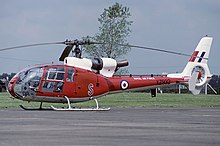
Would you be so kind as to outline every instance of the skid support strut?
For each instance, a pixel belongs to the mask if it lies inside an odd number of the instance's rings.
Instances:
[[[97,99],[91,99],[94,100],[96,103],[96,108],[72,108],[71,105],[69,98],[66,96],[63,97],[67,100],[68,108],[55,108],[55,107],[51,105],[51,107],[53,110],[60,111],[107,111],[111,109],[109,108],[100,108],[98,103]]]

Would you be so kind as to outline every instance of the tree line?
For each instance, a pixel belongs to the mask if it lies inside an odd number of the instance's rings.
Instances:
[[[12,73],[8,74],[9,73],[4,73],[0,75],[0,80],[4,81],[5,80],[11,80],[12,78],[16,73]]]
[[[213,75],[212,78],[209,83],[213,88],[220,88],[220,75]]]

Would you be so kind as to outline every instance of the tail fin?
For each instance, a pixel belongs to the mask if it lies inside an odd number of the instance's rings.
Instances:
[[[176,74],[168,74],[168,77],[180,78],[184,78],[188,83],[191,88],[189,89],[194,95],[199,94],[201,90],[206,83],[208,83],[212,76],[209,70],[209,68],[207,64],[211,46],[213,38],[211,37],[206,36],[201,39],[195,50],[189,60],[182,73]],[[190,79],[194,76],[195,76],[194,72],[198,72],[196,81],[195,79]],[[194,84],[196,85],[191,85]],[[195,88],[192,88],[193,87]]]

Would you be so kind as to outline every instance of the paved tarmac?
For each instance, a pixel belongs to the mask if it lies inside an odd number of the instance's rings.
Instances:
[[[142,145],[147,145],[154,146],[158,145],[167,146],[180,146],[178,145],[187,146],[215,146],[213,145],[220,146],[220,108],[202,108],[188,109],[166,108],[114,108],[109,111],[102,112],[98,112],[48,111],[25,111],[21,109],[0,109],[0,146],[38,146],[42,145],[46,146],[77,145],[129,145],[135,146]]]

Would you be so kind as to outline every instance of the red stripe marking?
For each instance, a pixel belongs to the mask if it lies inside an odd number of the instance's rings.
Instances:
[[[189,62],[194,62],[199,52],[200,51],[194,51],[194,52],[189,60]]]

